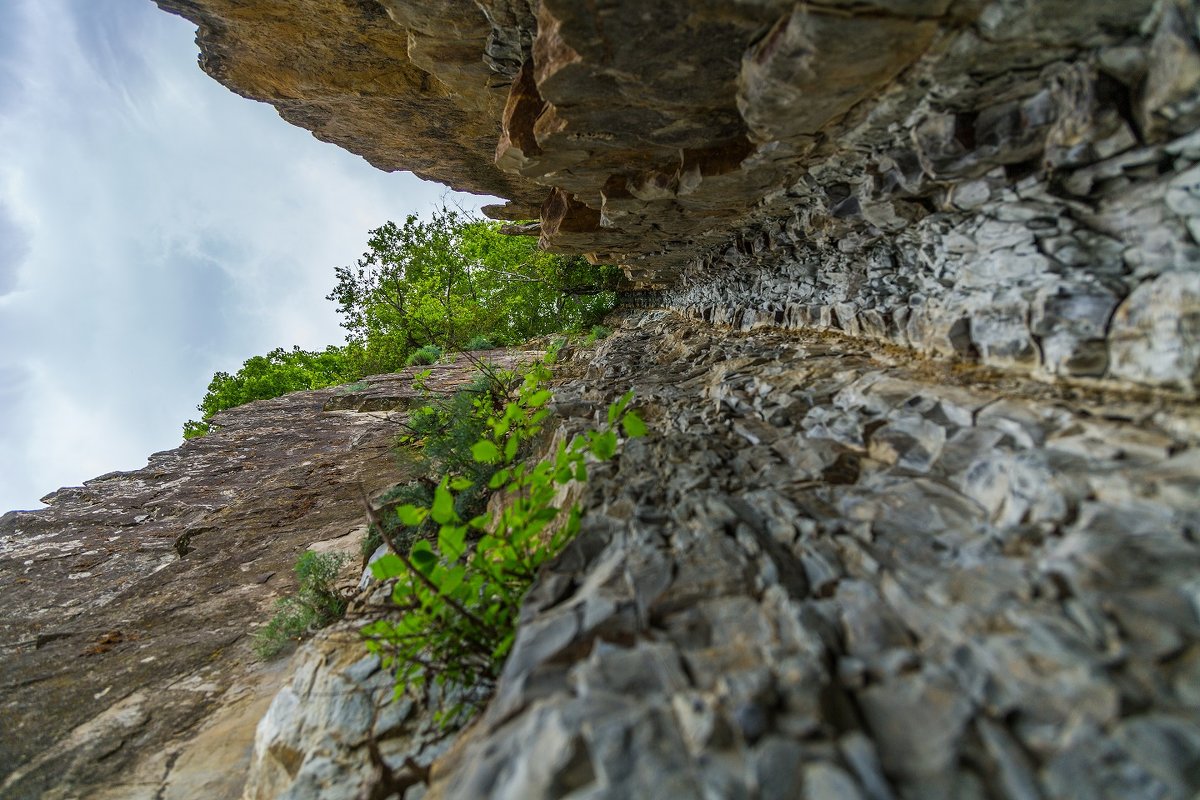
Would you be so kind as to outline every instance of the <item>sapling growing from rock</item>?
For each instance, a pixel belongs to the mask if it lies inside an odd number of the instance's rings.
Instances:
[[[465,517],[457,510],[456,497],[477,488],[472,478],[447,473],[436,486],[429,504],[403,504],[395,511],[402,524],[413,529],[432,524],[431,537],[418,539],[407,552],[397,546],[370,565],[376,579],[393,580],[392,599],[401,612],[399,618],[378,620],[362,628],[370,649],[396,670],[397,693],[420,693],[436,684],[442,697],[454,697],[436,713],[447,727],[462,721],[472,713],[494,685],[514,641],[519,608],[541,565],[559,553],[579,530],[581,513],[577,504],[564,509],[555,504],[561,487],[573,481],[586,481],[588,460],[607,461],[616,455],[621,433],[630,438],[645,435],[645,424],[630,407],[632,391],[608,407],[606,422],[598,428],[560,443],[552,454],[533,463],[522,461],[524,446],[539,437],[549,416],[550,391],[544,387],[550,369],[544,361],[528,369],[514,399],[487,415],[485,433],[470,447],[473,461],[489,467],[488,490],[500,492],[504,502],[498,511]]]

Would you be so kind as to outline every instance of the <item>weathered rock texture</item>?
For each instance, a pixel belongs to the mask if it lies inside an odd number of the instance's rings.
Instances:
[[[1061,389],[983,369],[956,367],[832,335],[724,331],[669,311],[631,312],[613,338],[563,366],[553,406],[563,422],[558,438],[591,427],[615,395],[632,388],[652,433],[626,445],[615,463],[591,468],[591,480],[576,493],[586,510],[582,534],[541,577],[528,597],[515,646],[488,710],[445,753],[427,714],[407,699],[391,704],[390,679],[347,633],[335,631],[310,647],[261,724],[247,796],[255,798],[698,798],[765,800],[792,798],[1191,798],[1200,788],[1200,456],[1200,412],[1191,404],[1146,393]]]
[[[251,654],[250,633],[270,618],[274,599],[295,589],[292,568],[298,555],[308,548],[349,552],[356,563],[365,522],[360,496],[389,486],[404,476],[392,451],[397,413],[415,398],[409,373],[368,379],[367,385],[298,393],[233,409],[215,416],[218,431],[152,457],[145,469],[107,475],[48,496],[49,509],[0,516],[0,664],[0,796],[7,798],[234,798],[240,795],[250,762],[254,730],[284,676],[279,666],[260,666]],[[438,392],[472,377],[471,367],[435,366],[429,387]]]
[[[1191,390],[1200,364],[1197,162],[1200,142],[1191,136],[1200,118],[1200,34],[1193,0],[1032,0],[923,0],[622,3],[585,0],[356,0],[307,0],[303,3],[159,0],[160,5],[199,22],[203,68],[237,92],[275,104],[285,118],[388,169],[403,168],[513,201],[492,211],[506,219],[538,217],[544,246],[624,264],[632,288],[682,287],[669,302],[729,318],[747,309],[794,327],[825,326],[1052,375],[1104,377]],[[744,254],[730,253],[724,242],[739,227]]]
[[[887,237],[861,238],[848,225],[814,234],[811,217],[831,201],[821,194],[798,204],[792,216],[743,233],[733,244],[685,269],[678,283],[657,300],[708,321],[743,328],[770,326],[799,329],[836,329],[853,336],[902,344],[921,351],[1054,377],[1140,384],[1194,393],[1200,378],[1200,250],[1189,230],[1197,227],[1200,209],[1187,201],[1200,178],[1200,137],[1192,136],[1167,145],[1137,148],[1069,176],[1079,193],[1057,192],[1046,182],[1031,178],[1011,187],[982,178],[953,188],[965,209],[933,213]]]
[[[483,718],[435,768],[432,798],[1069,798],[1190,797],[1200,789],[1200,545],[1199,415],[1193,406],[1097,392],[1062,391],[977,370],[956,370],[841,340],[762,331],[731,335],[662,311],[635,315],[555,397],[567,431],[582,429],[620,391],[635,389],[652,433],[626,445],[615,467],[596,468],[584,492],[585,530],[532,592],[497,694]]]
[[[1195,0],[669,0],[155,0],[198,23],[202,67],[224,84],[384,169],[403,169],[510,201],[489,211],[550,247],[624,265],[627,304],[671,308],[630,313],[622,330],[558,388],[564,433],[582,429],[614,394],[635,388],[653,430],[582,489],[584,533],[535,585],[499,689],[487,712],[444,753],[422,709],[386,704],[388,677],[338,630],[307,648],[259,727],[245,793],[252,798],[991,798],[1194,797],[1200,790],[1200,411],[1200,8]],[[111,781],[112,792],[201,792],[178,771],[204,762],[205,745],[178,749],[193,725],[248,759],[247,706],[205,715],[220,692],[265,702],[247,680],[278,680],[226,666],[242,658],[241,620],[263,609],[258,577],[282,571],[302,546],[354,527],[353,484],[386,485],[382,421],[349,411],[284,420],[295,398],[277,401],[269,425],[225,428],[246,450],[232,459],[208,450],[220,437],[154,457],[149,469],[58,493],[50,511],[2,518],[5,595],[4,793],[69,795],[87,781]],[[337,399],[328,408],[394,409],[398,396],[384,380],[367,395]],[[363,472],[331,464],[322,453],[352,451]],[[265,519],[285,520],[264,542]]]

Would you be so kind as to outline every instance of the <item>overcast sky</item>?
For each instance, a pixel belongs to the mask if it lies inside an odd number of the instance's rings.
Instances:
[[[194,26],[144,0],[0,0],[0,511],[40,507],[39,496],[112,470],[140,468],[150,453],[175,446],[215,370],[234,371],[250,356],[293,344],[312,350],[343,341],[333,304],[323,299],[333,286],[333,267],[353,262],[365,248],[368,230],[411,212],[428,214],[446,190],[405,173],[387,174],[281,120],[271,107],[238,97],[203,74],[196,64]],[[455,201],[474,207],[485,200],[455,196]]]

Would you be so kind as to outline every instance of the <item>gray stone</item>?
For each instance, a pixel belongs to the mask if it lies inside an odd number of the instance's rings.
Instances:
[[[1177,272],[1166,272],[1157,278],[1140,286],[1123,302],[1114,315],[1110,337],[1111,373],[1118,377],[1154,385],[1177,386],[1190,391],[1195,387],[1200,363],[1200,272]]]

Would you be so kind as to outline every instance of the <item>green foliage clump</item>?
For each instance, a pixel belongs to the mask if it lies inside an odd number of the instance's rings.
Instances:
[[[392,598],[403,614],[398,620],[376,620],[362,629],[370,647],[396,669],[397,692],[419,692],[430,686],[473,688],[479,692],[491,690],[513,642],[519,607],[540,566],[559,552],[579,529],[581,511],[575,504],[563,520],[555,501],[560,485],[587,479],[587,459],[609,460],[617,453],[619,430],[629,437],[645,435],[645,424],[629,407],[631,392],[609,407],[605,426],[560,444],[553,455],[532,465],[521,461],[524,446],[538,437],[546,420],[551,392],[543,387],[549,368],[540,363],[526,374],[513,399],[486,417],[486,432],[471,445],[472,460],[492,471],[486,487],[504,493],[505,507],[494,517],[486,513],[468,517],[458,512],[458,496],[477,487],[472,479],[460,474],[446,474],[437,485],[429,502],[403,504],[395,511],[402,525],[416,529],[429,525],[437,531],[428,538],[418,538],[406,554],[399,548],[375,561],[371,569],[379,580],[395,579]],[[475,710],[475,701],[467,697],[438,712],[443,724],[456,723]]]
[[[428,365],[435,364],[442,356],[442,350],[437,345],[431,344],[427,344],[412,352],[405,361],[405,366]]]
[[[345,560],[344,556],[318,553],[310,550],[301,555],[294,568],[299,584],[297,594],[279,599],[276,604],[276,615],[254,636],[254,649],[260,658],[269,659],[284,649],[289,642],[299,640],[308,634],[341,618],[346,611],[346,601],[339,595],[334,586],[339,571]]]
[[[584,342],[585,346],[591,346],[607,337],[611,334],[611,330],[602,325],[597,324],[592,327]]]
[[[341,348],[331,346],[321,352],[305,351],[296,346],[290,351],[278,348],[263,356],[249,358],[236,373],[216,372],[203,399],[196,408],[203,413],[201,421],[189,420],[184,426],[184,439],[205,435],[209,429],[208,420],[217,412],[257,400],[274,398],[293,391],[321,388],[345,382],[354,378]]]
[[[435,342],[447,350],[471,349],[467,344],[480,335],[494,342],[517,342],[561,330],[582,329],[596,321],[613,308],[619,269],[589,265],[584,258],[558,256],[539,249],[534,238],[500,234],[500,225],[442,208],[425,221],[411,214],[401,226],[391,221],[370,232],[368,249],[355,265],[335,269],[337,284],[327,298],[337,303],[348,337],[347,356],[361,374],[396,371],[414,350]]]
[[[395,507],[405,504],[427,504],[432,501],[433,493],[432,482],[416,480],[393,486],[380,499],[383,508],[389,510],[381,519],[383,530],[374,525],[369,526],[368,533],[360,546],[365,568],[366,562],[384,541],[384,536],[398,548],[406,550],[420,533],[417,529],[410,528],[401,524],[394,512]]]
[[[495,348],[496,344],[486,335],[474,335],[463,344],[462,349],[466,351],[487,350]]]
[[[488,429],[488,419],[510,399],[510,386],[515,386],[515,378],[510,372],[489,369],[448,397],[431,397],[425,405],[413,411],[405,425],[406,430],[399,438],[399,444],[404,447],[415,473],[434,476],[453,474],[467,477],[481,489],[491,477],[494,467],[473,459],[471,448]],[[471,509],[465,501],[483,491],[460,493],[460,513],[469,513]]]
[[[512,373],[482,365],[485,370],[470,383],[448,396],[427,395],[425,405],[413,411],[397,441],[400,460],[407,463],[410,473],[425,476],[457,475],[470,478],[472,486],[455,494],[455,510],[462,517],[472,516],[481,511],[487,497],[487,483],[496,467],[475,461],[471,449],[487,429],[487,421],[492,413],[512,398],[510,392],[517,384]],[[363,555],[367,558],[383,542],[383,533],[399,548],[406,549],[416,538],[433,536],[437,531],[430,520],[415,528],[403,525],[392,512],[396,506],[404,504],[427,505],[432,501],[436,479],[424,478],[395,486],[381,498],[383,508],[390,511],[383,519],[384,531],[380,532],[373,526],[364,540]],[[415,387],[423,390],[427,373],[418,373],[414,379]]]

